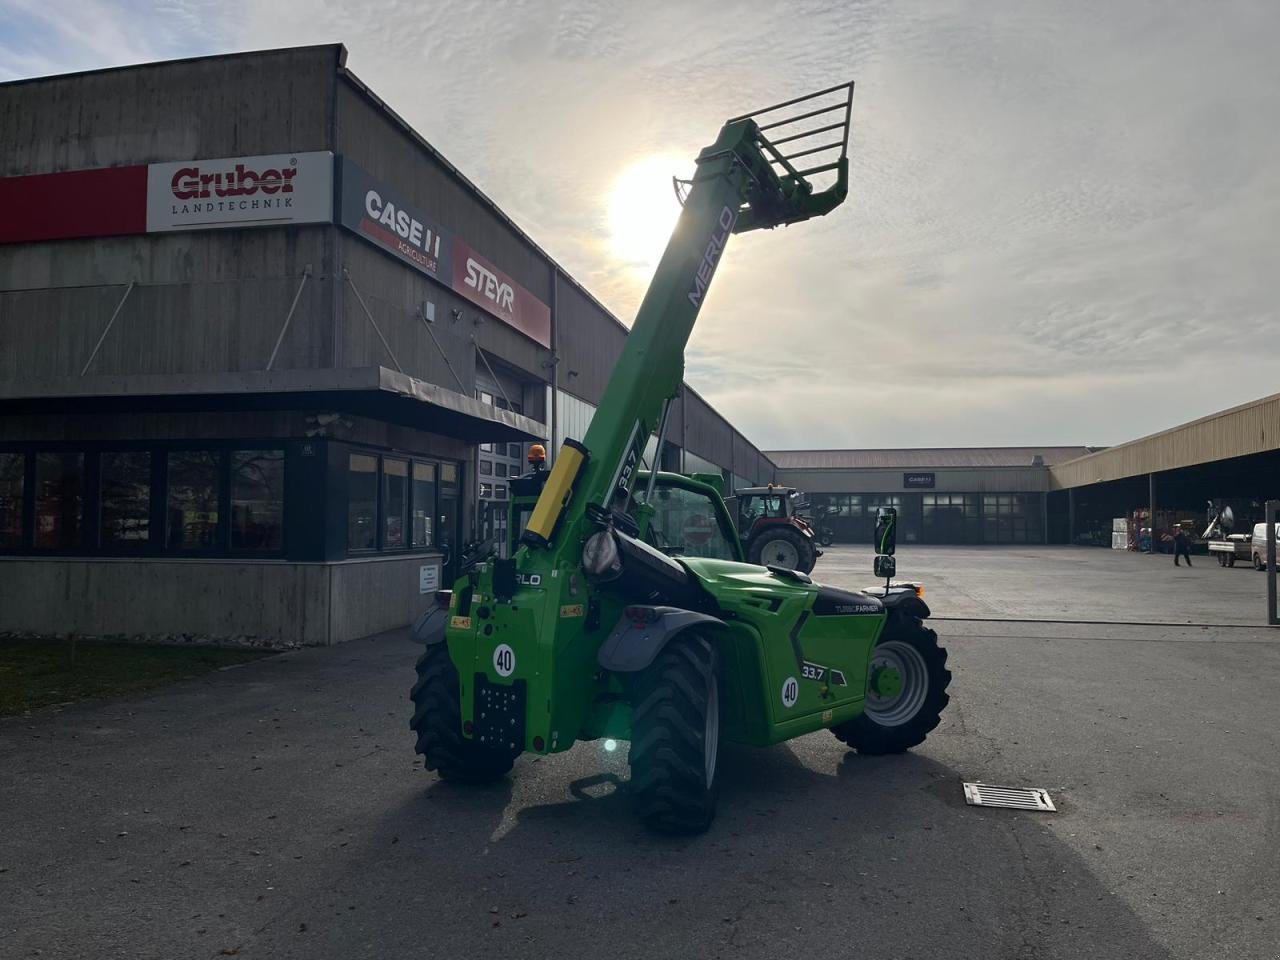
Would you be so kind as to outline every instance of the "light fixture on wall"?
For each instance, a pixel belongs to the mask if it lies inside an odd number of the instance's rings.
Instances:
[[[462,311],[456,307],[451,310],[451,321],[455,323],[461,320],[462,316]]]
[[[577,377],[580,371],[571,369],[567,372],[567,377],[572,378]]]
[[[556,367],[561,361],[560,357],[553,354],[550,358],[541,362],[541,368],[548,369]]]

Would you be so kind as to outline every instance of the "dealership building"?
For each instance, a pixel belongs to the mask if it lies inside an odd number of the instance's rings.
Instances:
[[[502,534],[510,478],[523,472],[528,444],[582,436],[626,336],[627,329],[473,184],[345,67],[345,49],[328,45],[162,63],[0,84],[0,528],[0,631],[234,638],[329,644],[406,624],[448,583],[464,541]],[[774,480],[774,464],[687,386],[672,407],[663,467],[721,474],[729,488]]]
[[[1266,500],[1280,499],[1280,397],[1277,393],[1110,447],[1033,446],[908,449],[842,449],[769,451],[778,481],[807,492],[811,511],[839,542],[869,544],[878,508],[892,506],[899,511],[901,541],[924,544],[1067,544],[1112,546],[1116,519],[1133,520],[1134,529],[1149,527],[1153,516],[1158,534],[1178,523],[1197,534],[1207,525],[1208,503],[1233,506],[1239,531],[1246,532],[1263,520]]]

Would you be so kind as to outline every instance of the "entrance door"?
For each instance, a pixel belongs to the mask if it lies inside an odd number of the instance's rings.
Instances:
[[[438,544],[444,554],[444,583],[451,585],[458,578],[460,570],[459,563],[462,544],[460,533],[460,501],[461,481],[459,465],[444,462],[440,467],[440,476],[438,506],[439,513],[438,532]]]

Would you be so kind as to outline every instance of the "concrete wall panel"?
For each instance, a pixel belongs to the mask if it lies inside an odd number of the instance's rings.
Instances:
[[[323,644],[328,642],[328,568],[323,565],[234,561],[0,558],[0,629],[53,634],[172,636],[188,635],[210,641],[252,638],[287,644]]]
[[[330,149],[330,121],[335,69],[340,46],[328,45],[233,56],[209,57],[154,66],[143,65],[0,85],[0,177],[176,160]]]

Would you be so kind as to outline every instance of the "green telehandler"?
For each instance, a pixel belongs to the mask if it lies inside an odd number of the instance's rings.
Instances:
[[[427,649],[418,661],[411,724],[427,768],[450,780],[485,781],[505,776],[520,753],[548,754],[599,738],[629,741],[630,790],[642,821],[659,830],[681,832],[705,831],[716,813],[721,741],[767,746],[826,728],[863,754],[897,753],[918,745],[939,722],[950,678],[919,587],[892,583],[895,518],[885,514],[877,528],[876,589],[849,591],[821,585],[796,570],[747,564],[717,481],[642,470],[642,455],[655,432],[660,464],[669,407],[683,380],[685,345],[730,235],[824,216],[846,199],[848,177],[847,151],[853,84],[847,83],[729,120],[699,157],[692,180],[674,182],[684,207],[584,439],[564,441],[549,472],[537,471],[519,485],[510,528],[520,539],[510,555],[473,561],[437,609],[414,629]]]

